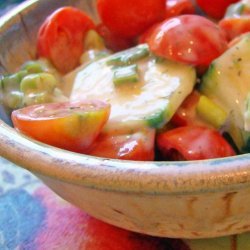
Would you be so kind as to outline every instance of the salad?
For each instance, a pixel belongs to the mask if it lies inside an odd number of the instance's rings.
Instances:
[[[96,0],[96,6],[100,21],[96,22],[86,12],[71,6],[63,7],[55,11],[43,21],[37,35],[37,59],[23,64],[16,72],[1,76],[0,87],[0,99],[5,108],[11,111],[11,118],[14,126],[18,131],[44,143],[75,152],[102,157],[130,160],[144,160],[149,161],[158,160],[199,160],[231,156],[250,152],[250,70],[250,1],[243,0],[217,1],[197,0],[195,4],[192,0]]]

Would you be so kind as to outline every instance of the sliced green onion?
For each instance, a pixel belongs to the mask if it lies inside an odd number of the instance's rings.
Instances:
[[[136,64],[131,65],[122,67],[118,67],[114,69],[113,80],[113,82],[116,86],[125,83],[138,82],[139,79],[138,68]]]
[[[35,73],[40,73],[45,71],[45,68],[44,67],[40,62],[36,61],[29,61],[25,63],[21,68],[23,70],[28,70],[26,71],[30,74]]]
[[[4,92],[10,92],[15,90],[19,90],[20,88],[20,83],[25,76],[27,76],[28,72],[26,70],[22,70],[16,73],[5,76],[3,78],[1,82],[2,88]]]
[[[13,91],[11,92],[10,92],[4,95],[4,102],[5,106],[6,106],[12,109],[17,109],[23,107],[23,93],[19,91]]]
[[[149,49],[147,45],[145,44],[143,44],[130,49],[119,53],[112,56],[110,58],[106,63],[109,65],[118,66],[123,66],[132,64],[143,58],[147,57],[149,54]]]
[[[218,129],[219,128],[225,123],[228,116],[226,112],[218,105],[212,101],[212,100],[207,97],[203,95],[201,95],[197,105],[196,110],[199,116],[213,126]]]
[[[57,80],[56,79],[52,74],[48,73],[38,73],[36,74],[31,74],[23,78],[20,85],[21,91],[25,93],[37,92],[41,92],[46,91],[51,94],[54,90],[57,84]]]
[[[44,91],[44,92],[33,93],[29,93],[24,95],[24,104],[27,106],[38,104],[47,103],[52,102],[52,94],[51,96],[48,92]]]

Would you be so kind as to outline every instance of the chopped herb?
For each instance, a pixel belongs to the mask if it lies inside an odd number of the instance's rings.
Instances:
[[[136,64],[131,65],[122,67],[118,67],[114,69],[113,80],[113,82],[115,85],[119,85],[125,83],[138,82],[139,79],[138,68]]]
[[[149,55],[149,50],[147,45],[140,45],[136,47],[131,49],[124,52],[122,52],[114,56],[111,56],[109,60],[106,63],[109,65],[120,66],[124,66],[132,64],[141,59]]]

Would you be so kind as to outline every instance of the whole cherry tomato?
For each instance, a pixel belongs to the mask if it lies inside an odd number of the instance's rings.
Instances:
[[[86,34],[88,30],[96,28],[93,21],[83,12],[78,9],[71,7],[62,7],[51,14],[45,21],[41,26],[38,33],[37,42],[37,49],[39,57],[44,57],[50,60],[58,70],[62,73],[66,73],[74,69],[79,64],[81,55],[82,55],[84,48],[84,39]]]
[[[110,132],[108,133],[101,133],[96,140],[88,154],[101,157],[117,159],[129,160],[133,160],[150,161],[154,160],[154,148],[155,130],[151,129],[143,130],[130,134],[114,134]]]
[[[176,128],[159,134],[157,137],[157,145],[160,152],[162,156],[165,160],[198,160],[215,158],[231,156],[236,155],[233,149],[227,141],[222,137],[218,131],[208,128],[200,126],[184,126],[182,127]]]
[[[209,16],[216,19],[219,19],[223,17],[227,8],[229,5],[238,1],[240,0],[196,0],[197,5]]]
[[[111,50],[115,52],[127,49],[133,46],[134,44],[133,40],[129,38],[120,37],[109,30],[105,25],[101,23],[102,24],[97,25],[96,29],[97,31],[103,39],[106,47]]]
[[[97,0],[97,9],[100,17],[104,25],[108,27],[109,30],[120,37],[133,38],[139,35],[143,32],[153,24],[163,20],[165,16],[165,0],[116,0]]]
[[[227,48],[227,41],[225,33],[220,28],[220,27],[211,21],[204,17],[196,15],[182,15],[180,16],[171,18],[166,20],[160,24],[155,26],[155,28],[149,32],[148,36],[145,40],[149,45],[150,49],[157,55],[172,60],[190,64],[197,66],[204,65],[209,65],[212,61],[223,53]]]
[[[87,151],[94,141],[107,121],[109,116],[110,109],[110,105],[99,101],[89,101],[82,101],[59,103],[54,103],[29,106],[12,112],[12,120],[15,128],[21,132],[37,140],[50,145],[76,152],[83,153]]]

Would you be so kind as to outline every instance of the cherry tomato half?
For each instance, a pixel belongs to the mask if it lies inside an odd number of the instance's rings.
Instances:
[[[236,154],[228,142],[215,130],[200,126],[185,126],[174,129],[162,133],[157,136],[157,145],[159,150],[161,154],[165,160],[198,160],[232,156]]]
[[[168,18],[184,14],[194,14],[195,12],[195,8],[193,3],[192,0],[167,0],[166,3],[166,16],[164,17]]]
[[[86,151],[94,141],[107,121],[110,113],[110,105],[99,101],[89,101],[82,101],[59,103],[54,103],[29,106],[12,112],[12,120],[15,128],[21,132],[37,140],[50,145],[76,152],[85,153]]]
[[[222,19],[219,23],[219,26],[225,31],[227,35],[229,40],[232,40],[245,33],[250,32],[250,15],[246,16],[238,17],[235,17]]]
[[[125,0],[97,0],[97,9],[100,17],[104,25],[108,27],[110,31],[117,35],[121,36],[119,37],[133,38],[137,36],[143,32],[154,23],[158,22],[163,20],[165,15],[165,0]]]
[[[229,5],[238,1],[240,0],[196,0],[197,5],[209,16],[216,19],[219,19],[223,17],[227,8]]]
[[[79,64],[80,58],[83,52],[84,48],[84,38],[88,30],[96,28],[93,21],[83,12],[78,9],[71,7],[64,7],[57,10],[50,15],[41,26],[38,33],[37,49],[39,57],[44,57],[50,60],[59,71],[63,73],[66,73],[72,70]]]
[[[155,130],[151,129],[146,130],[138,131],[132,134],[112,134],[111,132],[107,133],[101,133],[98,137],[93,145],[92,149],[88,153],[88,154],[96,156],[116,159],[131,160],[146,161],[150,161],[154,160],[154,148]]]
[[[204,17],[196,15],[181,15],[181,16],[170,18],[156,26],[154,30],[150,32],[148,38],[145,39],[152,51],[157,55],[168,59],[190,64],[197,66],[200,65],[208,65],[216,58],[224,52],[227,48],[227,41],[226,36],[222,30],[216,24]]]

